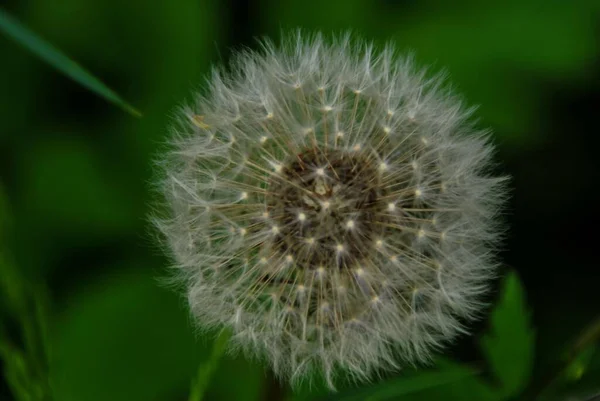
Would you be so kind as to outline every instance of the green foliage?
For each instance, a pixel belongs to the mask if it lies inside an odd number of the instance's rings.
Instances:
[[[414,372],[413,374],[403,375],[398,378],[381,384],[352,391],[350,394],[335,397],[336,400],[343,401],[360,401],[364,400],[373,401],[378,401],[395,400],[401,397],[414,393],[418,393],[424,390],[452,383],[459,382],[475,373],[465,369],[447,367],[438,371],[430,370],[419,372]]]
[[[0,29],[10,37],[46,62],[91,91],[95,93],[118,106],[128,113],[136,117],[141,117],[141,113],[132,106],[126,102],[115,92],[109,88],[97,78],[67,56],[26,28],[0,8]]]
[[[195,339],[193,329],[189,324],[185,306],[172,291],[161,287],[154,279],[152,271],[133,270],[129,267],[115,270],[110,278],[87,285],[78,293],[70,297],[57,322],[54,339],[55,358],[52,371],[57,399],[66,401],[125,400],[129,401],[163,399],[169,399],[185,393],[190,378],[194,376],[198,365],[211,352],[205,341],[200,342]],[[222,391],[210,388],[215,399],[255,400],[260,391],[260,372],[251,369],[246,361],[224,359],[215,373],[214,380],[221,380],[215,376],[226,374],[227,370],[237,371],[235,388]],[[235,398],[220,397],[225,392],[232,394]],[[218,346],[215,354],[221,352]],[[209,364],[215,364],[212,357]],[[244,375],[244,369],[251,372]]]
[[[115,234],[128,230],[133,230],[139,219],[129,201],[131,196],[125,191],[114,191],[115,187],[124,185],[121,180],[112,178],[111,171],[115,167],[98,157],[91,143],[79,138],[66,140],[54,137],[49,133],[49,138],[41,138],[22,159],[23,173],[20,177],[22,181],[23,200],[20,206],[29,210],[29,216],[34,215],[39,226],[61,227],[75,233],[84,233],[92,231],[97,234],[106,232]]]
[[[0,213],[0,354],[5,381],[15,400],[47,401],[53,384],[55,400],[181,400],[202,393],[205,400],[231,400],[254,401],[264,399],[264,376],[262,368],[239,357],[221,356],[223,342],[213,348],[210,335],[195,337],[182,301],[155,282],[156,268],[165,262],[147,257],[155,250],[132,246],[146,241],[140,227],[145,217],[151,156],[164,137],[170,111],[198,84],[209,63],[223,61],[229,57],[223,40],[233,28],[218,1],[179,1],[151,4],[143,0],[71,1],[52,2],[36,0],[17,5],[25,23],[91,67],[127,82],[127,89],[145,111],[145,119],[132,119],[115,109],[69,113],[74,104],[62,105],[64,114],[47,114],[58,109],[40,100],[60,102],[60,94],[50,98],[47,92],[57,90],[40,72],[46,67],[15,47],[3,48],[0,107],[4,111],[1,134],[2,184],[6,184],[14,205],[15,235],[5,234],[7,212]],[[598,2],[528,1],[491,2],[430,0],[423,2],[404,2],[397,8],[387,1],[261,0],[260,17],[243,43],[253,45],[250,35],[266,33],[275,37],[279,30],[300,27],[326,31],[350,29],[381,42],[392,38],[402,51],[414,49],[418,62],[446,68],[470,104],[482,104],[477,115],[517,152],[520,146],[543,140],[545,91],[538,89],[549,82],[561,82],[566,87],[586,78],[595,55],[593,17],[600,7]],[[434,370],[403,371],[397,379],[333,395],[314,390],[296,393],[293,401],[336,398],[417,401],[494,401],[518,399],[531,374],[534,339],[521,285],[513,272],[507,278],[480,348],[486,359],[474,367],[438,358]],[[140,113],[79,65],[0,9],[0,31],[78,83],[134,115]],[[600,372],[600,353],[593,343],[579,350],[544,393],[548,401],[567,394],[587,395],[597,389]],[[568,293],[560,294],[555,304],[547,306],[558,319],[564,316],[556,305],[575,316],[595,307],[592,302],[574,305]],[[48,279],[58,286],[58,307],[52,309],[42,281]],[[553,337],[558,329],[556,323],[538,331],[541,337]],[[580,327],[563,323],[565,332]],[[11,254],[20,255],[18,266]],[[68,259],[79,251],[81,258]]]
[[[594,47],[594,34],[587,20],[594,6],[592,2],[579,2],[578,8],[567,2],[549,1],[462,2],[449,8],[443,8],[449,3],[438,0],[437,5],[443,9],[438,13],[430,13],[424,7],[419,11],[418,24],[403,17],[395,24],[398,28],[393,36],[401,46],[415,50],[419,60],[446,69],[451,75],[451,80],[472,104],[480,105],[477,115],[505,136],[501,139],[526,145],[538,142],[543,138],[532,136],[532,127],[543,123],[540,110],[546,99],[535,96],[527,71],[535,71],[539,86],[544,80],[564,79],[565,75],[572,77],[586,75],[586,57]],[[392,24],[392,16],[388,16],[387,21]]]
[[[498,393],[503,398],[508,398],[519,394],[528,383],[532,371],[534,354],[534,333],[526,306],[523,288],[515,272],[510,272],[504,280],[501,296],[492,313],[490,332],[484,336],[481,341],[482,347],[492,371],[500,386]]]
[[[192,374],[199,350],[194,341],[183,310],[174,295],[158,287],[150,272],[137,271],[124,264],[109,277],[94,283],[83,285],[80,291],[70,296],[64,306],[60,308],[55,324],[53,342],[56,357],[53,362],[52,376],[57,399],[66,401],[121,400],[148,400],[158,396],[165,398],[183,384],[183,378]]]
[[[0,187],[0,307],[0,358],[3,362],[4,374],[7,383],[16,400],[21,401],[45,401],[51,399],[51,389],[48,374],[48,366],[50,355],[48,343],[48,322],[49,318],[47,292],[45,286],[40,283],[33,283],[24,277],[16,266],[11,255],[6,248],[7,238],[7,233],[11,232],[10,225],[10,218],[2,187]],[[19,339],[15,337],[10,332],[10,326],[16,326]]]

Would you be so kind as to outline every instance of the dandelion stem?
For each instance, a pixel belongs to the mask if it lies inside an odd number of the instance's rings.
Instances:
[[[221,358],[225,351],[227,342],[231,336],[231,332],[223,329],[214,342],[211,353],[209,356],[208,360],[201,364],[197,372],[196,376],[191,385],[190,395],[188,399],[190,401],[202,401],[204,395],[208,387],[209,382],[213,374],[216,369]]]

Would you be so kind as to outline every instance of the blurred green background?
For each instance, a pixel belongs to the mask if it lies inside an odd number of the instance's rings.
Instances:
[[[498,1],[392,0],[178,0],[151,2],[139,0],[45,0],[3,1],[2,8],[92,72],[144,114],[138,120],[53,69],[0,33],[0,182],[11,218],[1,244],[26,281],[46,285],[51,302],[49,343],[52,354],[51,376],[58,400],[91,401],[185,400],[199,363],[206,359],[213,338],[194,335],[182,298],[157,283],[169,262],[155,243],[146,219],[151,201],[152,159],[165,141],[173,110],[200,88],[211,64],[227,62],[233,48],[257,47],[256,37],[280,37],[281,33],[298,27],[330,33],[349,29],[382,44],[391,39],[402,51],[414,51],[419,64],[448,70],[453,86],[478,108],[479,125],[493,129],[498,149],[499,170],[512,176],[512,198],[505,218],[510,228],[502,261],[517,270],[523,280],[537,333],[534,377],[541,376],[554,351],[579,332],[600,311],[598,245],[600,190],[598,117],[600,113],[600,1],[516,0]],[[212,379],[206,400],[277,400],[283,398],[261,366],[240,357],[225,357]],[[456,359],[473,362],[482,358],[467,336],[448,351]],[[12,399],[7,384],[0,384],[0,399]],[[487,327],[485,321],[474,325],[475,336]],[[8,319],[7,331],[17,333],[16,324]]]

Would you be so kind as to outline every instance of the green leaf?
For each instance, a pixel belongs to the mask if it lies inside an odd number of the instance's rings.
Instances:
[[[575,81],[586,72],[586,61],[594,52],[594,33],[586,21],[593,12],[591,2],[535,1],[474,2],[434,0],[418,7],[416,1],[413,12],[400,16],[395,13],[388,13],[377,20],[383,27],[395,27],[394,37],[401,48],[416,51],[418,63],[429,64],[446,69],[450,74],[450,82],[459,87],[458,92],[466,97],[469,104],[481,105],[476,114],[481,117],[483,126],[491,125],[502,140],[513,141],[518,145],[535,143],[544,139],[540,134],[543,130],[536,129],[544,115],[541,110],[544,104],[543,93],[535,87],[541,83],[558,79],[562,82]],[[536,73],[528,75],[523,72],[531,71]]]
[[[133,269],[129,267],[136,261],[119,266],[109,275],[81,285],[76,293],[68,297],[60,308],[53,332],[53,356],[51,370],[56,399],[67,401],[134,401],[168,399],[178,392],[184,393],[201,355],[206,352],[203,346],[195,343],[186,312],[174,293],[157,285],[150,270]]]
[[[436,367],[443,371],[453,371],[458,373],[463,372],[466,376],[464,379],[442,385],[429,388],[420,392],[403,397],[401,401],[420,401],[424,400],[433,401],[498,401],[501,399],[496,390],[486,383],[478,373],[479,369],[474,367],[438,357],[436,361]]]
[[[189,389],[189,380],[197,373],[200,362],[208,360],[211,351],[208,337],[195,337],[191,326],[187,308],[173,291],[160,286],[147,262],[136,259],[113,267],[106,276],[78,286],[78,291],[66,299],[54,327],[52,367],[51,371],[56,401],[138,401],[186,399]],[[205,400],[224,400],[255,401],[259,399],[262,389],[260,380],[262,373],[244,360],[223,357],[211,377]],[[130,268],[140,263],[144,268]],[[236,384],[231,386],[232,378]]]
[[[36,141],[18,162],[19,179],[22,184],[22,196],[17,208],[27,212],[22,218],[37,227],[37,234],[47,235],[47,230],[86,234],[92,232],[98,235],[118,235],[133,230],[140,219],[140,214],[131,200],[132,195],[123,190],[124,185],[109,162],[101,157],[92,144],[80,138],[67,140],[53,138],[54,133],[48,132],[49,137]],[[127,177],[131,181],[139,177]],[[123,177],[128,172],[120,172]]]
[[[369,387],[355,391],[350,394],[341,397],[338,401],[375,401],[394,400],[398,397],[422,391],[431,388],[459,381],[472,375],[472,372],[453,370],[442,370],[438,371],[423,371],[411,377],[402,377],[379,385],[375,387]]]
[[[408,370],[404,372],[397,378],[373,385],[359,388],[348,388],[335,395],[327,392],[323,389],[319,387],[314,391],[298,391],[289,399],[294,401],[309,400],[361,401],[378,401],[395,400],[399,397],[418,393],[425,390],[461,381],[476,375],[474,371],[465,368],[457,369],[453,367],[445,367],[441,369],[417,371],[413,370]]]
[[[46,62],[83,86],[118,106],[128,113],[136,117],[141,117],[142,115],[139,111],[125,101],[116,93],[74,61],[29,30],[8,14],[4,10],[0,9],[0,29],[10,37]]]
[[[501,387],[500,393],[505,397],[511,397],[520,393],[528,382],[532,372],[534,352],[534,330],[532,326],[525,302],[525,297],[522,285],[516,273],[511,271],[504,280],[500,299],[492,313],[490,332],[482,338],[481,345],[493,372]]]

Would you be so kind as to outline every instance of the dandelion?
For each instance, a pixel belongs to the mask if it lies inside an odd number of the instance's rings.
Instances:
[[[412,58],[398,56],[390,44],[378,53],[371,44],[355,41],[349,34],[332,40],[296,33],[278,45],[263,40],[261,52],[246,51],[235,55],[230,71],[216,70],[208,81],[207,93],[180,111],[167,154],[162,158],[163,175],[160,185],[170,210],[167,216],[155,219],[175,260],[176,279],[185,286],[190,308],[200,327],[228,327],[232,332],[232,344],[268,361],[278,375],[296,384],[317,370],[334,389],[337,372],[344,371],[356,380],[367,380],[383,370],[427,360],[433,352],[466,329],[464,324],[481,312],[480,299],[495,268],[493,253],[499,232],[495,218],[504,198],[503,179],[489,175],[492,149],[487,132],[479,131],[467,120],[473,111],[442,86],[442,77],[428,78],[423,70],[416,69]]]

